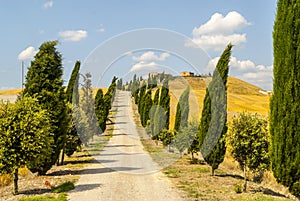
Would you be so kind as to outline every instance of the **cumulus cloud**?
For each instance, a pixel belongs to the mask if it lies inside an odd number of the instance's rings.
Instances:
[[[154,62],[150,62],[150,63],[144,61],[140,61],[140,62],[135,64],[131,67],[130,72],[139,71],[148,71],[156,69],[158,69],[158,65]]]
[[[37,52],[34,47],[30,46],[28,47],[24,50],[18,55],[18,59],[21,60],[32,59],[35,55]]]
[[[213,49],[211,50],[218,51],[223,50],[229,42],[236,45],[246,42],[246,33],[237,33],[238,31],[247,26],[251,25],[242,15],[235,11],[231,11],[225,16],[219,13],[215,13],[215,14],[211,16],[210,20],[204,24],[194,28],[192,32],[192,40],[185,43],[186,46],[199,47],[208,50]]]
[[[270,90],[272,89],[273,71],[273,66],[257,65],[254,62],[250,60],[239,60],[235,57],[231,57],[230,64],[229,62],[230,68],[230,75],[241,79],[257,86],[261,87],[261,88]],[[213,72],[218,61],[220,57],[216,57],[212,59],[211,59],[208,64],[206,68],[206,72]]]
[[[87,37],[88,34],[87,31],[83,30],[67,30],[65,31],[59,32],[59,36],[65,41],[69,41],[76,42],[82,40]]]
[[[54,3],[53,1],[49,1],[45,3],[44,2],[43,6],[45,9],[53,7]]]
[[[138,61],[162,61],[169,57],[170,56],[169,53],[165,52],[159,55],[156,55],[153,51],[149,51],[142,54],[142,55],[138,57],[134,56],[132,58],[133,60]]]

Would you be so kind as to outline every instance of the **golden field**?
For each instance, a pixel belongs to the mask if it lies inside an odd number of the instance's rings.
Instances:
[[[262,89],[241,80],[233,77],[229,77],[227,84],[227,100],[228,120],[232,119],[233,116],[238,114],[239,112],[246,111],[253,113],[257,113],[264,116],[268,116],[269,112],[269,105],[270,95],[266,95],[259,92]],[[178,101],[180,96],[187,86],[191,86],[190,87],[189,107],[190,105],[189,121],[193,120],[198,121],[200,120],[203,104],[203,100],[205,96],[207,86],[211,79],[212,78],[192,77],[178,77],[173,80],[169,82],[170,94],[171,94],[170,117],[170,128],[174,128],[174,122],[176,113],[176,109]]]

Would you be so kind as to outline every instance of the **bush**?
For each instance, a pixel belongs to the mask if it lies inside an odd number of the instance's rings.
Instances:
[[[299,198],[300,198],[300,181],[296,181],[298,182],[295,182],[290,190],[292,194]]]
[[[242,193],[242,185],[238,184],[234,186],[234,191],[238,194]]]

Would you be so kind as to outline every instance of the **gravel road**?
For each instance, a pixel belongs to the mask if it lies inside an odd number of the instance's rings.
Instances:
[[[70,201],[97,201],[101,200],[106,201],[110,200],[115,201],[132,201],[136,200],[141,201],[164,201],[162,200],[175,201],[184,200],[180,193],[173,185],[164,174],[160,172],[158,165],[154,163],[149,154],[145,152],[141,143],[133,120],[130,96],[130,92],[118,92],[114,103],[117,107],[116,122],[113,136],[99,156],[94,157],[97,161],[86,168],[76,185],[76,188],[69,193],[68,197]]]

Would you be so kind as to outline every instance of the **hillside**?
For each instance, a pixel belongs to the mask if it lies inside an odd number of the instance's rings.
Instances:
[[[264,116],[267,116],[269,112],[269,95],[264,95],[258,91],[264,90],[258,87],[241,80],[233,77],[229,77],[227,82],[228,94],[228,118],[230,119],[239,112],[247,111],[260,114]],[[211,78],[193,77],[178,77],[169,82],[171,97],[171,118],[170,127],[173,128],[176,110],[177,103],[179,98],[181,94],[187,86],[190,86],[191,90],[189,102],[190,106],[190,112],[189,116],[190,120],[199,120],[202,109],[206,88],[208,84],[211,80]]]

